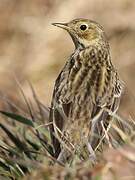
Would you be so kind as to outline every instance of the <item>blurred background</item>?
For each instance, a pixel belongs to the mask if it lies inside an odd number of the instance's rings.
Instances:
[[[23,102],[19,96],[19,90],[15,78],[17,78],[21,83],[27,97],[31,98],[32,94],[28,84],[27,79],[31,82],[39,98],[45,105],[50,106],[51,97],[55,80],[64,64],[67,59],[74,49],[73,44],[68,34],[64,31],[51,25],[52,22],[66,22],[76,18],[86,18],[94,20],[100,23],[104,27],[110,43],[113,62],[117,68],[122,79],[125,83],[126,88],[122,98],[121,111],[122,116],[126,118],[135,118],[135,113],[134,109],[135,103],[135,20],[135,1],[131,0],[112,0],[114,1],[106,0],[81,0],[75,1],[71,0],[65,1],[67,0],[0,0],[0,76],[0,97],[7,97],[17,104],[19,105]],[[0,103],[0,107],[3,108],[3,101],[1,98]]]

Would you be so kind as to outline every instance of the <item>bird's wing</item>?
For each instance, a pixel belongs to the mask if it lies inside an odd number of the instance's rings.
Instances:
[[[106,130],[112,118],[112,116],[111,114],[116,112],[118,109],[122,92],[123,92],[124,86],[123,82],[120,79],[119,81],[119,77],[116,71],[114,70],[113,69],[112,76],[113,82],[110,83],[113,83],[112,93],[110,93],[110,97],[108,97],[109,101],[111,101],[107,104],[109,105],[105,105],[105,108],[107,108],[110,112],[103,110],[104,107],[98,106],[95,105],[93,109],[92,116],[92,120],[94,120],[94,122],[92,124],[91,130],[91,134],[89,140],[89,141],[91,145],[94,150],[96,149],[103,135],[103,128],[101,124],[102,121],[103,125]],[[109,94],[105,94],[106,97]],[[103,100],[107,98],[103,97]],[[95,118],[96,117],[98,118]]]
[[[54,149],[54,156],[57,158],[59,154],[61,149],[60,148],[60,143],[56,137],[55,135],[54,128],[54,123],[61,132],[63,128],[63,127],[66,122],[68,115],[68,114],[70,110],[71,103],[70,99],[67,99],[67,102],[62,102],[62,98],[63,99],[66,92],[66,87],[68,79],[69,74],[71,69],[74,64],[74,59],[70,58],[65,65],[63,69],[60,73],[55,82],[55,83],[52,100],[50,112],[50,116],[49,118],[52,123],[51,128],[50,126],[51,137]]]

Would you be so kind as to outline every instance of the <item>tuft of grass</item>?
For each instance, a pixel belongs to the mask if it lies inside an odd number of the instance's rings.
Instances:
[[[0,124],[0,130],[2,134],[0,138],[0,176],[5,177],[8,179],[19,179],[25,175],[25,174],[30,173],[36,168],[40,167],[42,163],[49,164],[54,161],[53,156],[53,151],[51,143],[49,129],[47,124],[46,126],[47,118],[49,113],[49,109],[43,105],[38,99],[34,90],[32,88],[33,97],[36,102],[37,106],[36,112],[36,116],[35,116],[31,105],[24,93],[19,83],[19,87],[29,113],[25,112],[26,116],[22,115],[22,110],[20,114],[20,109],[15,104],[8,100],[8,109],[10,105],[15,108],[15,112],[8,112],[8,110],[1,110],[0,112],[4,120]]]

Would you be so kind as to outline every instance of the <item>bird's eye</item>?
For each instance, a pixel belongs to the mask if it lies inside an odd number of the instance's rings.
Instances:
[[[80,26],[80,29],[84,31],[85,30],[87,29],[87,25],[84,24]]]

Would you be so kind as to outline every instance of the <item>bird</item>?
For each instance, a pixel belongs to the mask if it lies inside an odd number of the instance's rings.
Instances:
[[[53,152],[54,156],[60,163],[64,164],[68,163],[77,155],[80,160],[86,160],[90,158],[92,153],[95,159],[95,151],[103,135],[103,125],[106,130],[111,120],[111,114],[116,113],[119,107],[121,96],[123,89],[123,83],[120,78],[116,68],[114,66],[111,59],[109,43],[103,27],[98,23],[92,20],[80,18],[79,19],[75,19],[67,23],[52,23],[53,25],[66,30],[72,39],[75,47],[74,52],[71,54],[57,78],[55,82],[52,98],[50,110],[49,119],[51,123],[50,131],[53,147]]]

